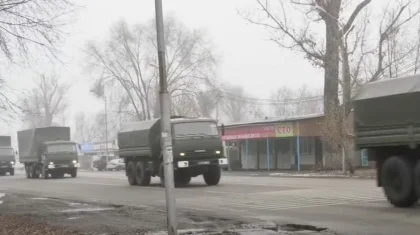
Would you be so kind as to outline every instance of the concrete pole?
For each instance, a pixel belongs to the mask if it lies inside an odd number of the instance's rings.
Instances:
[[[172,148],[172,139],[170,119],[170,103],[167,85],[166,69],[164,35],[164,29],[162,7],[162,0],[155,0],[156,21],[157,39],[159,70],[160,96],[161,127],[162,132],[161,147],[163,153],[164,173],[165,189],[166,199],[167,217],[168,235],[177,235],[176,212],[176,202],[173,194],[174,182],[173,155]]]
[[[108,155],[109,155],[108,148],[108,120],[107,103],[107,98],[105,94],[105,91],[103,94],[104,98],[105,108],[105,134],[106,142],[105,140],[106,144],[106,159],[107,163],[109,162]]]

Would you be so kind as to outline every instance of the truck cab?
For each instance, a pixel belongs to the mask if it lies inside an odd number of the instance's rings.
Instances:
[[[43,143],[43,148],[41,148],[42,153],[41,153],[43,165],[47,165],[48,170],[52,175],[56,172],[61,175],[61,173],[67,173],[72,175],[74,171],[76,171],[79,166],[78,153],[78,144],[74,142],[70,141],[61,141],[47,141]]]
[[[174,169],[175,185],[187,185],[190,181],[192,177],[203,176],[204,180],[207,185],[217,185],[221,177],[221,166],[227,166],[227,159],[223,153],[223,144],[221,136],[218,131],[217,123],[214,119],[206,118],[171,117],[171,126],[172,138],[169,145],[166,150],[169,152],[170,160],[173,161]],[[152,177],[159,177],[161,181],[162,186],[164,186],[164,167],[162,145],[162,135],[160,119],[155,119],[138,122],[128,123],[124,125],[118,134],[119,156],[124,159],[126,166],[126,175],[130,185],[136,185],[145,186],[149,185]]]
[[[13,148],[11,147],[0,147],[0,175],[3,176],[7,174],[5,173],[9,173],[10,175],[14,175],[14,166],[16,161],[15,160],[15,152]]]

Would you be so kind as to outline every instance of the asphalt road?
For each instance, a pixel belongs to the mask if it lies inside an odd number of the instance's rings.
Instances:
[[[208,211],[221,215],[237,218],[257,218],[276,222],[282,224],[286,223],[307,224],[329,228],[341,234],[417,234],[420,227],[420,208],[401,209],[390,206],[385,199],[380,188],[375,187],[375,180],[357,179],[327,179],[238,176],[225,173],[219,186],[207,187],[201,177],[194,178],[190,186],[176,189],[177,206],[182,210],[201,210]],[[153,179],[154,186],[146,187],[130,187],[123,172],[79,172],[78,178],[52,179],[47,180],[37,179],[26,179],[22,173],[12,176],[0,177],[0,192],[11,193],[21,193],[40,196],[100,202],[118,205],[140,206],[160,206],[165,205],[164,189],[159,186],[157,177]]]

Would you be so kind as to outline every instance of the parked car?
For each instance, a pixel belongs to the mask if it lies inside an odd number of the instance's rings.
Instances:
[[[104,171],[106,168],[107,164],[106,160],[106,156],[101,156],[101,157],[93,162],[93,167],[97,169],[99,171]]]
[[[106,166],[106,171],[116,171],[125,170],[125,166],[124,159],[123,159],[117,158],[119,159],[114,159],[108,162]]]

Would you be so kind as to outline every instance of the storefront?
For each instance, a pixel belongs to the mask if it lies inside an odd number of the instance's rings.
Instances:
[[[322,164],[321,123],[322,116],[314,116],[300,119],[276,120],[266,120],[259,122],[254,122],[224,125],[225,130],[223,138],[227,147],[227,154],[231,170],[245,170],[249,169],[256,170],[297,170],[314,168],[318,164]]]

